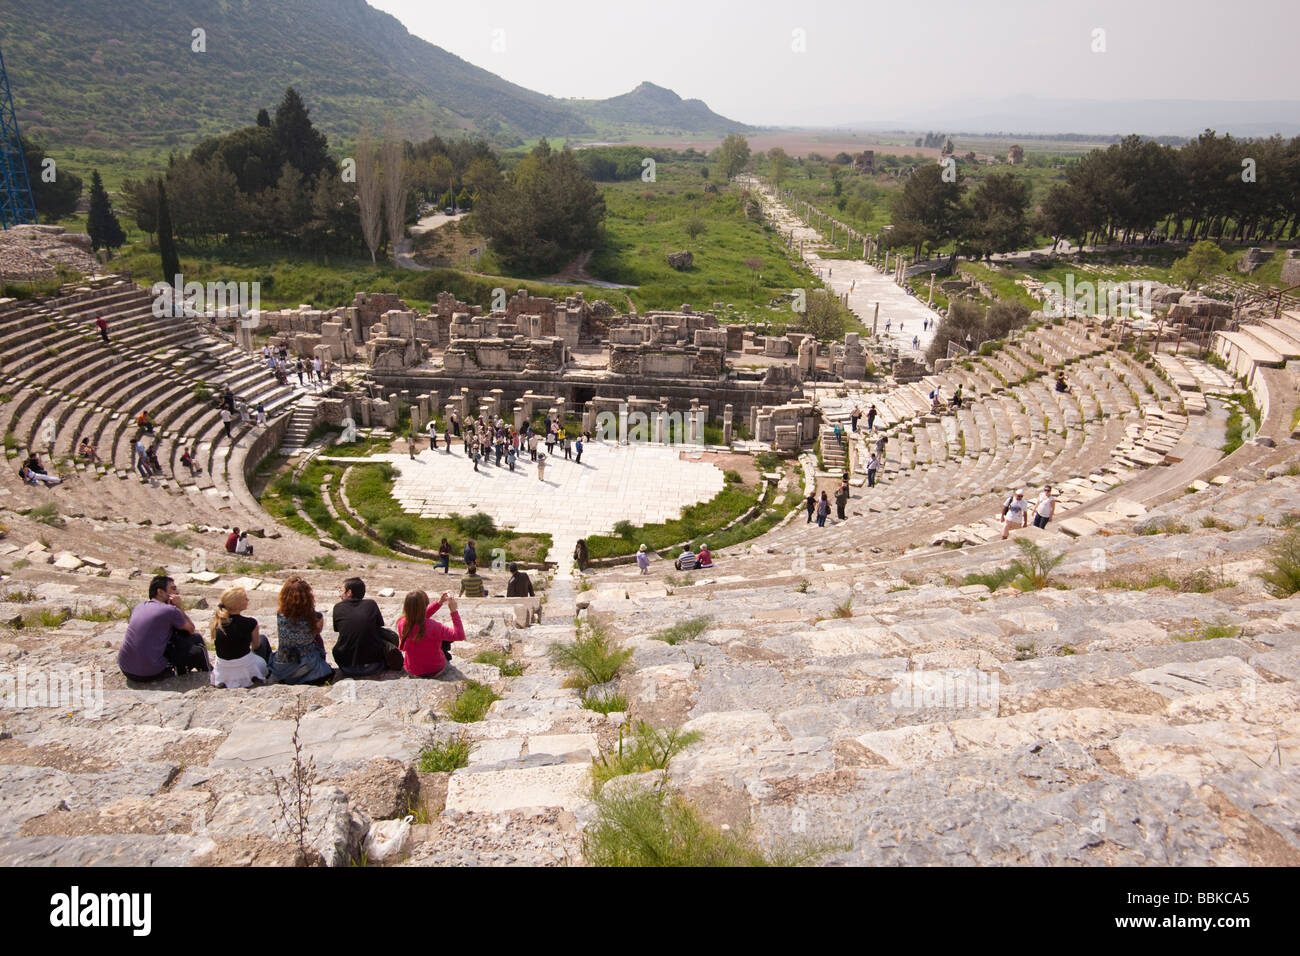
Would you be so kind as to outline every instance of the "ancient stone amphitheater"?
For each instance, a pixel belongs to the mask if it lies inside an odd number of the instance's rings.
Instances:
[[[43,300],[0,303],[0,411],[9,464],[0,478],[0,675],[10,696],[0,715],[0,859],[4,864],[262,864],[296,859],[274,784],[292,771],[295,733],[314,776],[308,842],[332,866],[362,859],[368,833],[380,820],[414,817],[403,864],[582,864],[585,832],[599,816],[590,769],[640,722],[700,735],[665,767],[618,780],[618,787],[666,786],[762,849],[805,839],[827,864],[1294,864],[1300,861],[1300,596],[1273,598],[1257,576],[1271,548],[1300,516],[1300,452],[1293,436],[1300,316],[1282,316],[1255,336],[1245,327],[1216,347],[1248,384],[1263,418],[1258,437],[1224,457],[1225,398],[1247,387],[1191,353],[1147,355],[1118,348],[1110,328],[1073,319],[1023,332],[1002,349],[909,385],[820,391],[824,422],[846,421],[853,404],[876,403],[891,447],[880,487],[854,486],[848,518],[817,529],[798,510],[769,533],[716,554],[714,569],[680,574],[657,556],[646,576],[630,565],[545,575],[544,623],[521,628],[503,598],[464,601],[469,640],[443,680],[341,680],[328,687],[211,688],[202,674],[133,690],[115,667],[125,608],[141,600],[152,568],[169,568],[203,629],[222,589],[237,581],[250,588],[253,616],[272,622],[280,580],[303,574],[327,608],[344,574],[311,566],[325,553],[317,540],[275,523],[248,488],[253,468],[279,441],[302,390],[278,386],[261,364],[200,321],[154,318],[132,285],[107,276]],[[633,654],[604,692],[626,697],[624,712],[592,711],[547,651],[597,624]],[[363,575],[391,622],[407,589],[442,590],[429,565],[337,550],[334,557]],[[1055,522],[1002,541],[994,519],[1009,489],[1049,482],[1063,490]],[[965,583],[1019,559],[1023,538],[1065,558],[1039,590]],[[194,399],[197,382],[265,404],[269,425],[238,425],[228,440],[214,405]],[[278,570],[209,558],[210,570],[194,571],[192,548],[223,556],[224,532],[232,525],[262,530],[257,557],[274,556]],[[146,407],[157,421],[166,478],[145,484],[131,471],[135,416]],[[67,674],[99,675],[103,706],[51,706],[49,684]],[[490,685],[499,696],[481,721],[456,725],[446,714],[469,679]],[[55,488],[22,485],[18,455],[47,450],[72,477]],[[467,765],[450,773],[420,773],[420,752],[457,737],[474,742]],[[929,389],[961,384],[974,401],[954,414],[930,415]],[[71,464],[81,436],[95,440],[101,467]],[[204,473],[192,480],[177,458],[183,444],[196,448]],[[815,482],[815,458],[806,454],[783,482]],[[504,654],[518,670],[468,662],[485,650]],[[694,638],[668,643],[662,630],[689,621]],[[106,314],[113,342],[103,345],[90,320]],[[1074,385],[1067,395],[1050,386],[1058,367]]]

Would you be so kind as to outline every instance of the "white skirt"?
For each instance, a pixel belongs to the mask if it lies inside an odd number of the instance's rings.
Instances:
[[[237,660],[225,660],[216,658],[211,675],[211,685],[224,684],[228,689],[250,687],[254,679],[265,681],[268,676],[268,667],[266,661],[260,656],[251,651]]]

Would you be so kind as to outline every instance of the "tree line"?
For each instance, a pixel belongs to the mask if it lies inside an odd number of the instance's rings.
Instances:
[[[1164,239],[1193,241],[1211,239],[1241,242],[1296,239],[1300,231],[1300,138],[1239,139],[1209,131],[1178,148],[1132,135],[1103,149],[1095,149],[1065,168],[1065,180],[1052,186],[1039,209],[1030,213],[1028,182],[1008,169],[984,176],[972,190],[957,164],[929,163],[917,169],[894,198],[892,226],[883,239],[888,246],[912,248],[914,258],[950,245],[954,255],[982,256],[1024,248],[1037,234],[1080,244]]]

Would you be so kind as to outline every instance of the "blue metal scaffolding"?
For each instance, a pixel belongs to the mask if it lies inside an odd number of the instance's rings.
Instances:
[[[4,62],[0,51],[0,227],[7,229],[13,225],[36,222],[35,204]]]

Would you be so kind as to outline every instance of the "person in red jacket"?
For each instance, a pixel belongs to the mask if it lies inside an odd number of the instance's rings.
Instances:
[[[235,553],[239,539],[240,531],[239,527],[235,527],[228,537],[225,546],[228,553]]]
[[[398,619],[396,626],[399,636],[399,646],[404,656],[404,669],[415,678],[436,678],[449,664],[443,649],[452,642],[465,640],[464,627],[458,612],[457,599],[445,591],[436,603],[430,604],[426,593],[420,589],[408,593],[404,601],[403,616]],[[444,603],[449,607],[452,624],[451,628],[432,620],[433,616]]]
[[[108,328],[107,323],[102,315],[96,319],[95,323],[101,335],[103,340],[106,344],[109,342],[108,333]]]

